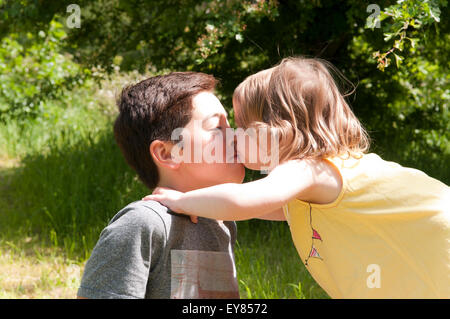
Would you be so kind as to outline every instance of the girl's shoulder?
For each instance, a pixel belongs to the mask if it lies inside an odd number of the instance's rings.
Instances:
[[[310,159],[302,161],[302,164],[297,166],[297,169],[303,170],[305,177],[311,181],[309,187],[302,192],[297,198],[299,200],[310,203],[319,204],[328,204],[334,202],[341,194],[343,186],[343,179],[339,169],[338,169],[334,163],[325,159]],[[293,163],[293,167],[295,167]]]

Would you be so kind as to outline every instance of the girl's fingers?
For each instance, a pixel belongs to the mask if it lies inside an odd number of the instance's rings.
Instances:
[[[165,187],[156,187],[153,191],[152,193],[153,195],[158,194],[163,194],[167,192],[173,191],[172,189]]]
[[[153,193],[154,194],[147,195],[141,199],[144,201],[152,200],[162,202],[160,203],[166,202],[164,201],[168,199],[163,195],[165,194],[161,194],[157,195]],[[192,223],[197,224],[198,222],[198,217],[196,216],[189,215],[190,219]],[[158,191],[157,189],[154,190]]]
[[[152,194],[155,195],[161,193],[161,191],[159,187],[157,187],[153,190]]]
[[[191,222],[197,224],[198,222],[198,218],[199,217],[190,215],[190,218]]]

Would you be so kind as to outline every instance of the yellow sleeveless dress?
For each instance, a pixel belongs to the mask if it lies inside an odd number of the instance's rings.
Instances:
[[[323,205],[311,204],[298,200],[290,201],[283,209],[297,250],[306,267],[317,282],[332,298],[450,298],[450,187],[418,170],[401,166],[393,162],[385,161],[375,154],[365,154],[360,159],[350,158],[345,160],[338,157],[326,159],[339,170],[343,183],[342,191],[333,203]]]

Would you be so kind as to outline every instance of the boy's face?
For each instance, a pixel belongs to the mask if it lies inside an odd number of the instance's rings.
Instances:
[[[185,153],[187,145],[184,145],[180,154],[183,154],[184,158],[180,165],[183,176],[189,177],[192,189],[206,187],[224,183],[242,183],[245,174],[245,170],[243,164],[238,162],[234,145],[234,136],[226,133],[226,129],[230,127],[227,118],[227,114],[221,103],[213,93],[209,92],[201,92],[192,99],[193,107],[191,120],[184,128],[190,137],[186,142],[190,143],[190,156]]]

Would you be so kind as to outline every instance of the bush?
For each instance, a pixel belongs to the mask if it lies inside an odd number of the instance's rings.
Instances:
[[[67,35],[61,24],[52,20],[46,33],[42,30],[34,34],[29,32],[23,33],[12,33],[1,39],[0,46],[0,118],[4,123],[8,120],[18,120],[23,122],[27,118],[33,118],[44,112],[45,102],[49,100],[61,99],[65,92],[82,83],[90,71],[81,68],[78,64],[74,63],[69,55],[60,52],[62,42]]]

